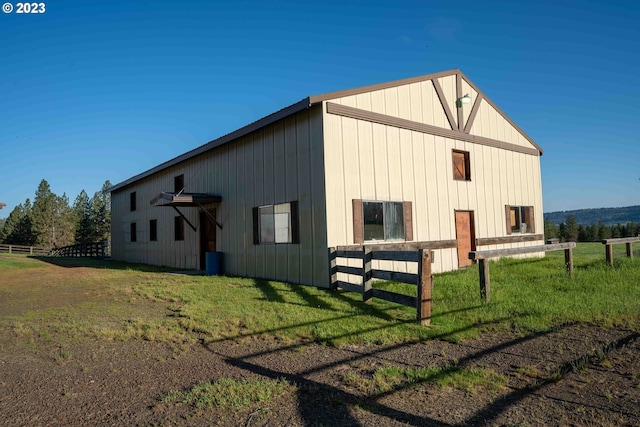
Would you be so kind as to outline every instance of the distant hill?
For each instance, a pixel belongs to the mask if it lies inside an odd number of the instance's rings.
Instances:
[[[608,226],[619,224],[624,224],[631,222],[640,223],[640,206],[635,206],[612,208],[606,208],[584,209],[565,211],[560,211],[544,213],[544,218],[549,219],[556,224],[565,223],[569,215],[574,215],[578,224],[587,225],[601,221]]]

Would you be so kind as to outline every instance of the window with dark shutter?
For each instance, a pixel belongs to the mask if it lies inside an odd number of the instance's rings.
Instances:
[[[470,159],[469,152],[453,150],[452,154],[453,166],[453,174],[454,180],[471,181],[470,164]]]
[[[364,243],[364,236],[363,213],[363,203],[361,199],[352,199],[353,222],[354,244],[360,244]]]
[[[130,238],[131,242],[136,242],[137,240],[137,224],[134,222],[130,224]]]
[[[535,229],[534,206],[515,206],[505,205],[506,225],[506,231],[508,235],[515,233],[535,233]]]
[[[404,201],[404,221],[405,241],[413,241],[413,232],[412,209],[412,202]]]
[[[354,243],[359,244],[369,241],[398,241],[402,240],[409,241],[413,239],[412,202],[370,201],[365,201],[358,199],[353,199],[352,203],[353,211],[353,221]]]

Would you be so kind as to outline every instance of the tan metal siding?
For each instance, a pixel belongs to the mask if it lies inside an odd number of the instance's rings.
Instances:
[[[456,239],[454,210],[474,210],[476,238],[506,236],[504,204],[536,206],[536,229],[541,230],[542,198],[540,188],[539,157],[531,155],[423,133],[325,112],[325,154],[327,169],[326,181],[327,193],[328,242],[330,246],[353,244],[352,199],[413,201],[414,241],[452,240]],[[331,101],[354,107],[414,120],[418,117],[436,117],[440,126],[449,125],[446,116],[433,113],[442,110],[436,95],[437,106],[425,107],[426,103],[417,101],[424,91],[423,84],[412,84],[412,90],[396,88],[386,89],[368,97],[364,94]],[[457,181],[453,179],[452,158],[453,149],[470,152],[471,181]],[[455,249],[439,250],[433,267],[435,272],[457,269],[457,254]],[[490,130],[491,137],[513,138],[511,124],[494,119],[485,122],[483,127]],[[448,98],[455,95],[455,78],[443,78],[441,83]],[[514,244],[503,244],[498,247],[533,245],[540,241]],[[461,86],[473,96],[478,94],[470,87],[465,87]],[[504,124],[510,129],[497,129]]]
[[[114,258],[131,261],[193,269],[199,268],[199,215],[197,208],[179,208],[198,229],[196,233],[185,224],[185,240],[177,243],[173,238],[173,219],[175,212],[170,208],[150,207],[149,200],[161,191],[173,191],[173,177],[184,172],[186,192],[210,192],[222,195],[222,201],[217,208],[217,216],[224,229],[217,229],[217,250],[224,252],[224,266],[227,274],[287,281],[324,287],[329,286],[328,262],[324,208],[324,185],[321,114],[319,106],[298,113],[290,117],[145,178],[112,194],[114,242],[113,246]],[[300,244],[253,245],[252,207],[289,202],[298,200],[300,223]],[[158,242],[148,242],[148,221],[152,218],[158,218]],[[126,236],[132,219],[138,223],[138,242],[130,243]],[[127,213],[129,194],[132,190],[138,193],[138,212]]]

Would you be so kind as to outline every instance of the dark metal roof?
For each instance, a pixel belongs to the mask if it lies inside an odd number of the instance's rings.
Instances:
[[[188,207],[205,205],[206,204],[217,203],[221,201],[221,196],[209,193],[181,193],[161,192],[151,200],[150,204],[160,207],[168,206],[171,207]],[[165,200],[167,203],[158,204],[158,202]]]

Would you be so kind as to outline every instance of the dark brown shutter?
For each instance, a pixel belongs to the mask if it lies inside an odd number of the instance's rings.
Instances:
[[[300,243],[299,228],[299,218],[298,201],[290,201],[291,221],[291,228],[292,243],[296,244]]]
[[[529,206],[526,210],[526,222],[529,228],[529,232],[531,233],[535,233],[535,223],[534,212],[534,208],[533,206]]]
[[[361,199],[352,199],[353,215],[353,222],[354,244],[364,244],[364,235],[363,212],[363,204]]]
[[[259,228],[259,209],[258,207],[254,207],[253,209],[252,207],[253,225],[253,242],[256,246],[260,243]]]
[[[405,241],[413,241],[413,232],[412,209],[412,202],[406,200],[403,207],[404,215],[404,219]]]
[[[508,235],[512,234],[512,225],[510,219],[510,205],[506,205],[505,207],[506,227],[506,234]]]

